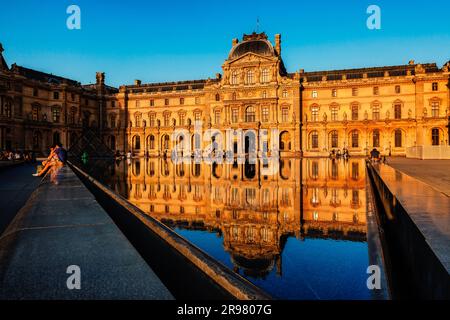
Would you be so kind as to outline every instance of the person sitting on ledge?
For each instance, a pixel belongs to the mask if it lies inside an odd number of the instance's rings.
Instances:
[[[44,167],[38,172],[33,174],[33,176],[41,176],[45,174],[50,168],[55,167],[59,167],[63,166],[66,161],[67,155],[65,149],[63,148],[61,143],[57,143],[54,148],[51,148],[51,151],[49,156],[42,164]]]
[[[371,160],[378,161],[382,160],[381,159],[380,152],[375,148],[374,147],[370,153],[370,156]]]

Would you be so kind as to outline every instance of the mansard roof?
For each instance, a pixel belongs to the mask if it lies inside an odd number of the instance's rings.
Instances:
[[[194,80],[180,81],[170,82],[152,83],[136,85],[126,85],[121,87],[131,90],[133,93],[148,92],[154,92],[163,91],[161,92],[175,91],[203,89],[206,83],[210,82],[212,83],[220,81],[220,79],[201,79],[199,80]]]
[[[70,79],[43,72],[32,69],[27,68],[13,64],[11,70],[29,79],[38,81],[43,82],[49,84],[60,84],[65,83],[74,86],[80,86],[80,82]]]

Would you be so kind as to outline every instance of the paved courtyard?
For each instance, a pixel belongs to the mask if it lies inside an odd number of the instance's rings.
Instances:
[[[401,171],[406,174],[418,179],[428,184],[438,191],[439,191],[450,197],[450,160],[429,160],[409,159],[401,157],[393,157],[388,159],[388,164],[396,169]]]

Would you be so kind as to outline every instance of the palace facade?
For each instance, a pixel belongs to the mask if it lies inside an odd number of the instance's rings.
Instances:
[[[0,50],[0,149],[24,149],[45,152],[52,143],[60,141],[69,148],[86,128],[94,128],[110,148],[139,155],[159,156],[175,151],[190,155],[213,148],[217,150],[291,157],[301,156],[327,156],[330,151],[348,149],[352,155],[366,155],[374,147],[384,154],[401,155],[413,155],[421,148],[431,148],[440,152],[441,148],[449,145],[448,125],[450,93],[450,61],[441,68],[434,63],[421,64],[411,61],[406,65],[357,69],[306,72],[302,69],[292,73],[287,72],[281,56],[281,35],[276,35],[272,45],[265,33],[243,35],[242,40],[233,39],[230,51],[222,66],[222,73],[204,80],[143,84],[137,79],[133,85],[124,85],[117,89],[106,85],[104,73],[98,72],[95,84],[82,85],[76,81],[13,65],[9,68]]]

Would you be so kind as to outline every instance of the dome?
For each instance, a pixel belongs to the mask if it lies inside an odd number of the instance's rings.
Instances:
[[[262,39],[256,39],[254,40],[249,40],[239,43],[233,47],[229,55],[229,59],[235,59],[244,55],[249,52],[264,56],[274,56],[274,51],[273,47],[268,40]]]

